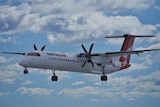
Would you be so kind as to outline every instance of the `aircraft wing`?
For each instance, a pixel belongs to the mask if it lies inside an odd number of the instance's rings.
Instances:
[[[138,54],[145,52],[149,51],[147,52],[152,51],[156,51],[160,50],[160,49],[148,49],[146,50],[138,50],[130,51],[126,51],[112,52],[98,53],[94,53],[90,55],[93,56],[104,56],[108,57],[121,56],[134,54],[140,55]],[[86,56],[82,53],[81,53],[76,56],[78,57],[84,57]]]
[[[100,54],[100,56],[108,56],[108,57],[121,56],[134,54],[140,55],[138,54],[145,52],[149,51],[147,52],[152,51],[156,51],[160,50],[160,49],[148,49],[146,50],[140,50],[130,51],[126,51],[122,52],[124,51],[116,52],[107,52],[103,54]]]
[[[14,52],[3,52],[1,53],[8,54],[14,54],[21,55],[25,55],[26,53]]]

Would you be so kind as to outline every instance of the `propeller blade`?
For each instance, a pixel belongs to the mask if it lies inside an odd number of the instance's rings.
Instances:
[[[34,45],[34,50],[37,50],[37,48],[35,44]]]
[[[93,69],[94,67],[94,65],[92,60],[90,60],[90,64],[91,62]]]
[[[82,43],[82,47],[86,54],[88,53],[86,49]]]
[[[44,50],[46,46],[44,45],[41,49],[42,52]]]
[[[91,63],[91,64],[94,69],[94,65],[93,62],[91,58],[89,58],[88,62]]]
[[[90,47],[89,53],[90,55],[94,44],[95,43],[92,43]]]
[[[82,68],[85,66],[86,62],[86,59],[82,66]]]

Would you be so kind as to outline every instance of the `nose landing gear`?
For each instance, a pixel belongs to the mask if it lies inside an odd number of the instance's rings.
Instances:
[[[24,74],[28,74],[29,72],[27,69],[27,67],[25,67]]]

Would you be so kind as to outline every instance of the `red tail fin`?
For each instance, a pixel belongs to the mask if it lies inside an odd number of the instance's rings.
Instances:
[[[124,35],[125,39],[122,46],[121,51],[132,51],[132,49],[134,42],[135,37],[129,34],[125,34],[127,35]],[[125,56],[121,56],[119,60],[122,64],[122,68],[120,69],[128,68],[130,66],[129,62],[130,64],[130,59],[131,55],[127,55]]]
[[[136,37],[156,37],[152,35],[134,35],[126,34],[123,36],[108,36],[104,38],[124,38],[125,36],[125,39],[122,46],[121,51],[125,52],[126,51],[132,51],[132,46],[133,48],[134,41]],[[119,60],[121,63],[122,64],[121,69],[123,69],[127,68],[131,66],[130,63],[130,59],[131,55],[124,55],[122,56],[121,57],[120,55]]]

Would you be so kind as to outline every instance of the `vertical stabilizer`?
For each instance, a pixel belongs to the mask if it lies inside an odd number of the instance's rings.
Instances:
[[[126,34],[124,35],[125,39],[121,48],[121,51],[124,52],[128,51],[132,51],[133,43],[134,45],[135,36],[133,36],[129,34]],[[119,60],[122,64],[121,70],[122,69],[123,69],[127,68],[131,66],[129,63],[130,63],[130,59],[131,55],[126,55],[124,56],[120,56]]]
[[[125,38],[122,46],[120,51],[122,52],[131,51],[132,51],[133,46],[135,38],[138,37],[156,37],[153,35],[136,35],[126,34],[122,36],[107,36],[104,38]],[[123,69],[127,68],[131,66],[130,61],[131,55],[130,54],[128,55],[124,55],[119,57],[118,59],[121,64],[121,69]]]

